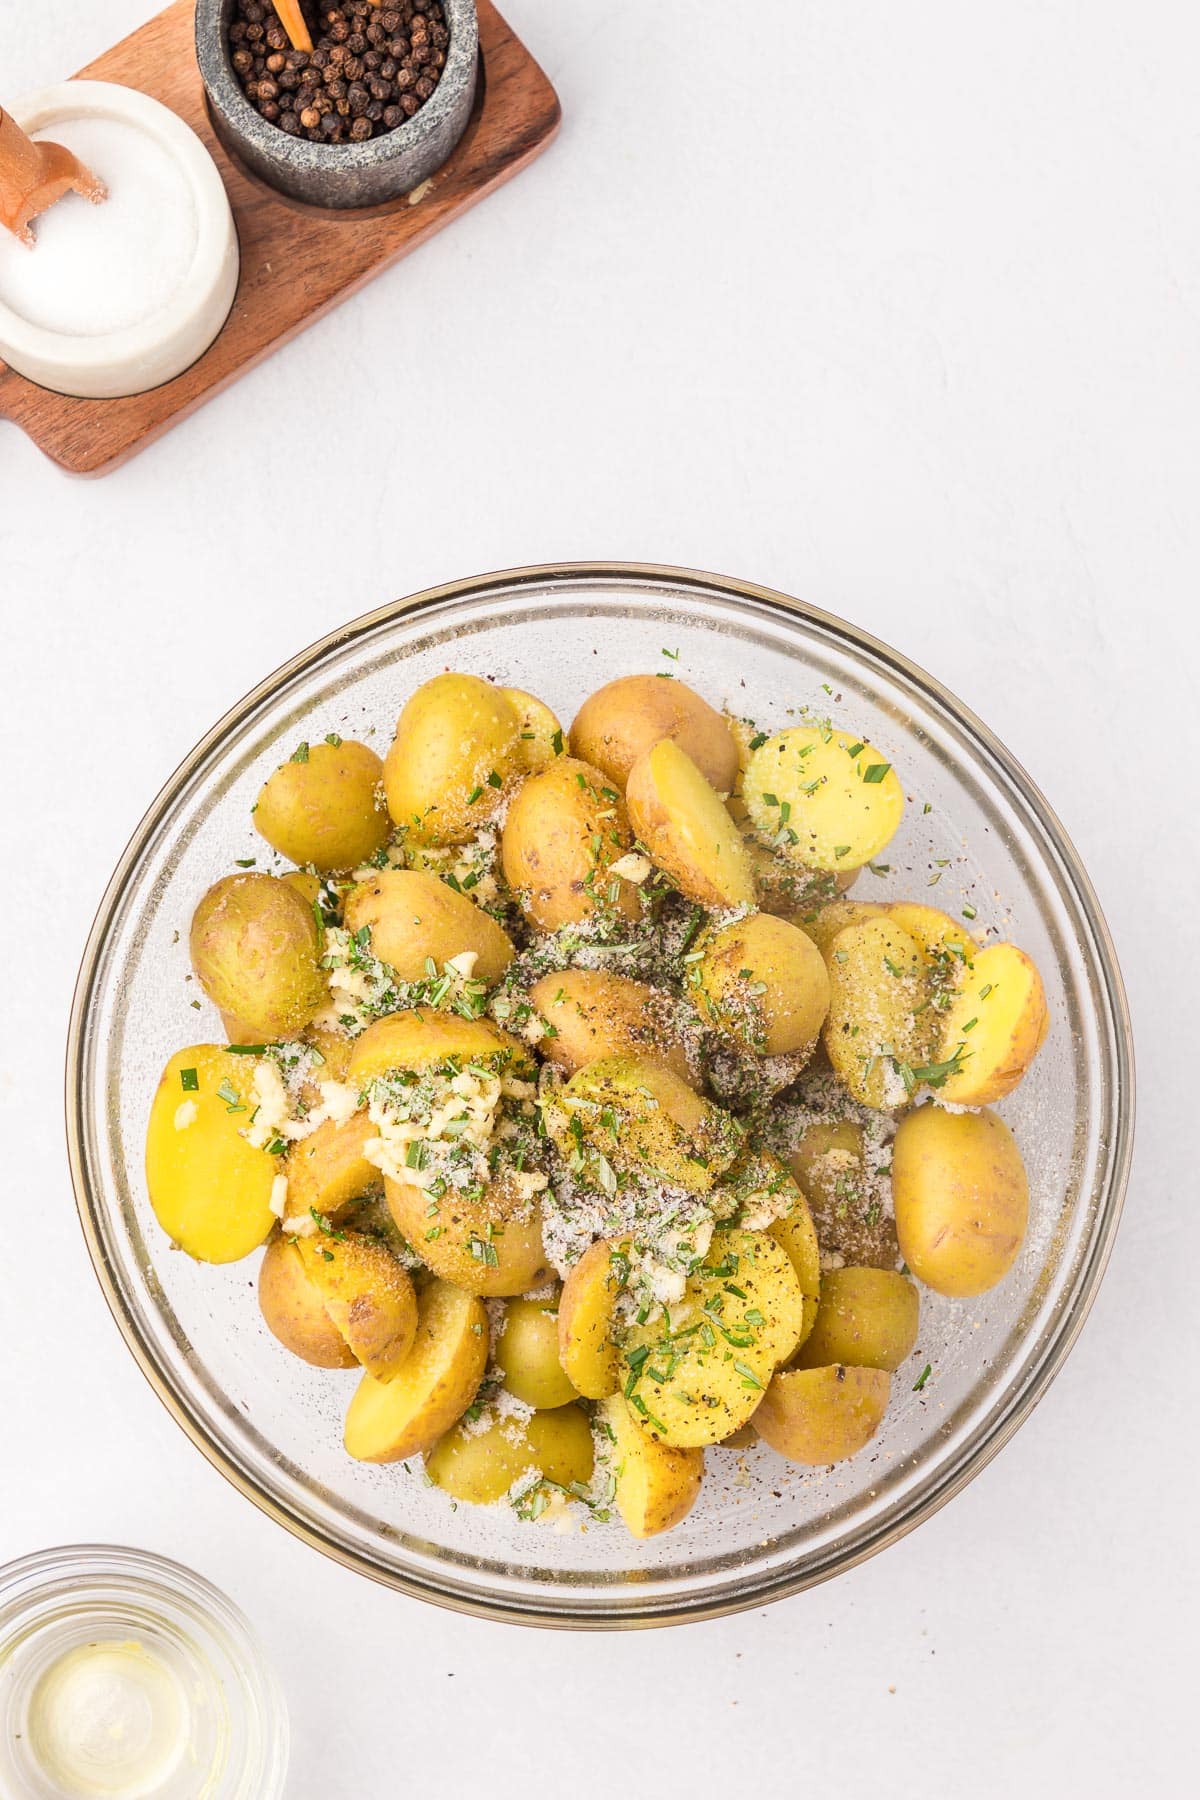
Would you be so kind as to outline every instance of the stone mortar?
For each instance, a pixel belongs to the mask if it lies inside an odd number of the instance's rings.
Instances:
[[[232,66],[227,34],[234,0],[197,0],[195,23],[196,53],[215,131],[226,148],[272,187],[298,200],[330,208],[351,208],[377,205],[408,193],[443,165],[466,128],[474,101],[478,70],[478,29],[475,0],[441,0],[450,37],[447,59],[435,92],[408,123],[361,143],[330,145],[294,138],[262,118],[244,95]]]

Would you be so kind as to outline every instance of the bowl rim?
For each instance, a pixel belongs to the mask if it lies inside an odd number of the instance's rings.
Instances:
[[[72,1000],[65,1065],[65,1119],[70,1173],[84,1239],[107,1305],[139,1367],[173,1418],[210,1462],[237,1490],[301,1541],[382,1585],[462,1614],[523,1625],[578,1630],[627,1629],[720,1618],[804,1591],[857,1566],[901,1539],[954,1498],[1007,1444],[1048,1390],[1078,1339],[1111,1258],[1132,1162],[1135,1104],[1134,1050],[1130,1012],[1112,938],[1088,874],[1058,816],[1022,765],[976,714],[923,668],[873,635],[827,611],[761,584],[680,566],[601,560],[526,565],[445,583],[374,608],[317,639],[259,682],[209,729],[166,780],[131,835],[106,886],[88,936]],[[303,1521],[246,1477],[202,1424],[177,1400],[122,1298],[106,1257],[83,1147],[84,1098],[81,1086],[85,1020],[110,920],[131,871],[178,791],[225,735],[285,683],[326,654],[393,621],[502,587],[515,600],[523,587],[601,583],[638,589],[649,583],[668,586],[684,599],[689,589],[718,594],[801,619],[887,667],[943,708],[978,741],[1021,795],[1060,858],[1074,898],[1090,929],[1110,1014],[1103,1036],[1112,1061],[1114,1121],[1096,1204],[1096,1222],[1073,1301],[1056,1323],[1023,1380],[1015,1384],[983,1438],[970,1440],[953,1464],[934,1473],[927,1487],[904,1499],[895,1517],[815,1568],[786,1567],[765,1572],[730,1594],[673,1597],[650,1611],[599,1613],[506,1598],[482,1598],[381,1566]]]

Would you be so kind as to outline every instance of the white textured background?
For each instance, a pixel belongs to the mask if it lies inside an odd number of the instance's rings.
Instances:
[[[1183,1],[1013,0],[1003,7],[892,0],[508,0],[507,10],[562,93],[564,135],[529,172],[118,474],[73,484],[0,425],[0,829],[7,902],[0,1071],[5,1241],[0,1261],[0,1559],[80,1537],[134,1542],[187,1560],[226,1587],[256,1621],[286,1681],[296,1738],[290,1800],[481,1790],[501,1800],[553,1783],[581,1799],[722,1792],[859,1796],[1182,1796],[1189,1788],[1196,1579],[1195,945],[1200,413],[1200,145],[1195,90],[1200,28]],[[77,956],[106,876],[146,802],[211,720],[288,653],[370,604],[444,578],[561,555],[673,560],[756,578],[806,596],[899,644],[980,710],[1048,791],[1091,870],[1119,945],[1138,1030],[1142,1104],[1136,1174],[1110,1275],[1071,1363],[1019,1437],[964,1495],[897,1548],[833,1585],[762,1612],[667,1634],[567,1638],[479,1624],[415,1605],[342,1572],[268,1523],[193,1451],[134,1369],[92,1279],[71,1202],[59,1119],[62,1043]],[[41,0],[0,18],[0,91],[13,96],[76,67],[147,16],[147,0]]]

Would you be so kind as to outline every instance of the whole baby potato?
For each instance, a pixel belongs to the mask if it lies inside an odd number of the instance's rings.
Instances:
[[[514,688],[502,688],[501,692],[517,712],[520,725],[520,755],[522,767],[531,772],[543,767],[563,753],[563,733],[557,718],[550,708],[538,698],[522,690]]]
[[[822,956],[810,938],[796,926],[765,912],[756,912],[712,932],[702,940],[703,955],[697,966],[699,991],[707,1003],[702,1011],[717,1028],[746,1046],[770,1057],[808,1049],[818,1036],[829,1008],[830,982]]]
[[[343,905],[346,929],[357,935],[366,929],[370,952],[393,969],[402,981],[417,981],[427,976],[430,960],[440,972],[449,961],[465,952],[474,954],[473,976],[491,986],[499,980],[516,952],[501,926],[464,894],[457,892],[435,875],[415,870],[389,870],[373,874],[352,889]]]
[[[242,1133],[250,1118],[249,1091],[254,1063],[219,1046],[199,1045],[176,1051],[165,1066],[152,1103],[146,1136],[145,1165],[149,1200],[159,1223],[174,1243],[198,1260],[217,1263],[236,1261],[264,1242],[276,1221],[270,1205],[280,1164],[276,1156],[250,1144]]]
[[[816,1120],[806,1126],[786,1161],[808,1200],[822,1244],[854,1265],[894,1269],[899,1259],[894,1223],[877,1194],[866,1159],[871,1156],[876,1166],[890,1162],[890,1150],[868,1149],[861,1125],[850,1119]]]
[[[892,1187],[899,1247],[913,1274],[936,1292],[953,1297],[973,1296],[994,1287],[1009,1271],[1022,1244],[1028,1221],[1028,1181],[1020,1154],[1009,1128],[992,1112],[951,1113],[931,1104],[917,1108],[902,1118],[893,1144]]]
[[[526,780],[509,806],[502,837],[503,875],[530,919],[543,931],[553,931],[600,913],[615,912],[632,920],[640,915],[641,907],[637,887],[609,869],[632,850],[633,838],[623,798],[601,772],[573,757],[560,757]]]
[[[512,1188],[503,1174],[490,1182],[481,1198],[470,1199],[451,1186],[435,1201],[426,1188],[388,1176],[384,1184],[388,1208],[396,1227],[431,1271],[467,1291],[489,1297],[521,1295],[550,1278],[538,1208]]]
[[[540,1411],[525,1419],[500,1417],[468,1427],[464,1422],[453,1428],[426,1456],[425,1468],[430,1480],[457,1500],[486,1506],[503,1498],[517,1481],[535,1469],[541,1478],[565,1489],[589,1483],[593,1471],[594,1451],[589,1423],[580,1407],[567,1403],[552,1410]]]
[[[655,863],[668,874],[683,894],[709,908],[753,906],[756,897],[753,871],[746,843],[717,793],[685,751],[673,741],[666,738],[644,753],[630,769],[625,793],[631,825]]]
[[[793,1361],[795,1367],[814,1368],[838,1364],[895,1371],[911,1352],[916,1341],[919,1319],[919,1301],[915,1285],[899,1272],[868,1267],[827,1269],[821,1281],[820,1302],[813,1330]]]
[[[889,1399],[891,1376],[883,1370],[836,1365],[822,1368],[783,1370],[776,1374],[754,1416],[754,1426],[765,1442],[785,1458],[805,1465],[822,1466],[853,1456],[871,1440],[882,1422]]]
[[[295,1355],[314,1366],[333,1369],[354,1367],[357,1359],[329,1314],[322,1293],[306,1272],[296,1241],[277,1235],[269,1241],[259,1270],[258,1300],[265,1323],[281,1344]]]
[[[424,1006],[390,1014],[372,1022],[353,1043],[347,1079],[363,1090],[371,1080],[395,1070],[422,1070],[455,1058],[465,1061],[503,1058],[506,1072],[521,1075],[533,1072],[533,1060],[526,1046],[484,1018],[470,1019]]]
[[[298,1036],[324,1002],[329,989],[320,966],[318,928],[312,911],[292,887],[266,873],[248,873],[225,877],[208,890],[197,907],[190,930],[190,956],[198,980],[213,1004],[254,1035],[251,1041],[271,1041]]]
[[[575,718],[570,731],[571,753],[601,770],[614,785],[624,788],[634,762],[661,740],[670,738],[684,750],[712,787],[722,796],[732,794],[738,775],[738,750],[728,719],[680,680],[652,675],[630,675],[610,682],[589,697]]]
[[[383,1381],[390,1379],[407,1359],[417,1334],[418,1306],[412,1282],[404,1268],[383,1245],[357,1231],[297,1239],[297,1246],[306,1274],[323,1299],[329,1317],[356,1358],[373,1375]]]
[[[572,1073],[590,1063],[609,1056],[632,1055],[661,1062],[682,1080],[694,1085],[695,1079],[679,1036],[671,997],[652,986],[605,970],[572,968],[540,977],[530,989],[530,999],[552,1032],[540,1040],[538,1048],[545,1058]]]
[[[520,715],[503,691],[472,675],[445,673],[423,684],[404,705],[384,766],[384,784],[390,817],[418,844],[442,845],[467,843],[498,810],[514,777],[522,768]]]
[[[503,1372],[505,1388],[519,1400],[537,1408],[561,1407],[579,1396],[565,1372],[559,1356],[558,1299],[556,1295],[547,1299],[517,1298],[507,1301],[493,1353],[496,1362]]]
[[[376,753],[361,743],[341,739],[303,746],[267,779],[252,810],[256,829],[277,852],[296,864],[311,865],[322,873],[354,868],[374,855],[387,842],[392,826],[382,796],[383,763]]]

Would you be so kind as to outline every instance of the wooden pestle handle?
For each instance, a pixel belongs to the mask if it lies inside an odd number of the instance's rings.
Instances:
[[[93,202],[103,201],[108,193],[104,185],[65,147],[52,142],[35,142],[4,109],[0,107],[0,225],[10,230],[28,247],[35,241],[28,223],[71,189]]]

